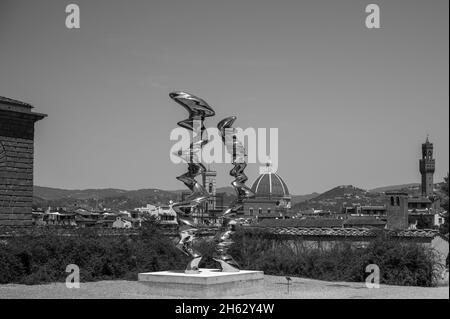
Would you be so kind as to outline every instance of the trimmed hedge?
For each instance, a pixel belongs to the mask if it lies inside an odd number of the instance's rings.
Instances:
[[[263,270],[266,274],[296,276],[331,281],[364,282],[369,274],[364,271],[369,264],[377,264],[380,270],[380,283],[385,284],[409,286],[433,286],[435,274],[434,270],[437,263],[434,253],[431,249],[418,244],[404,244],[382,231],[370,242],[366,248],[356,248],[349,243],[343,242],[335,245],[328,249],[312,249],[304,246],[301,241],[281,238],[262,230],[240,230],[234,234],[235,243],[230,249],[230,253],[240,264],[243,269]]]
[[[84,282],[101,280],[120,279],[136,280],[139,272],[157,271],[171,269],[184,269],[188,259],[176,248],[168,237],[162,235],[156,225],[147,224],[138,235],[132,236],[123,235],[115,236],[98,236],[94,229],[81,230],[70,236],[62,236],[51,230],[44,231],[41,236],[20,236],[12,238],[0,244],[0,283],[11,283],[34,284],[53,282],[64,282],[68,275],[65,271],[68,264],[76,264],[80,269],[80,280]]]
[[[183,270],[190,259],[174,247],[174,242],[168,237],[163,235],[155,223],[146,223],[137,235],[99,236],[95,229],[80,230],[67,235],[51,230],[40,232],[39,236],[19,236],[0,242],[0,284],[10,283],[37,284],[52,282],[64,282],[68,274],[65,270],[68,264],[75,264],[80,267],[80,278],[82,282],[114,279],[137,280],[137,273],[173,269]],[[426,286],[433,286],[433,272],[436,262],[432,250],[417,244],[404,244],[382,232],[365,248],[354,248],[348,243],[340,243],[329,249],[313,249],[305,247],[301,241],[282,238],[261,230],[239,229],[233,236],[235,242],[230,248],[229,252],[244,269],[261,270],[270,275],[296,276],[331,281],[343,281],[364,282],[368,275],[365,271],[367,265],[374,264],[379,265],[382,284]],[[216,268],[220,266],[211,258],[215,248],[214,241],[202,239],[194,246],[204,255],[200,267]]]

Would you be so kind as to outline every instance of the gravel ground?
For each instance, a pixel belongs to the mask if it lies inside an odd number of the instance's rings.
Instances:
[[[292,298],[299,299],[315,299],[319,298],[328,299],[370,299],[374,298],[389,299],[413,299],[418,298],[449,299],[449,286],[432,288],[391,286],[382,285],[379,289],[367,289],[364,283],[331,282],[292,277],[289,295],[287,291],[286,281],[284,277],[265,275],[264,290],[259,293],[248,295],[244,297],[233,296],[229,298],[280,299]],[[59,298],[70,299],[74,298],[89,299],[97,299],[110,298],[117,299],[166,298],[150,287],[135,281],[99,281],[101,282],[81,283],[79,289],[67,289],[64,283],[57,283],[31,286],[10,284],[6,285],[0,285],[0,299],[16,298],[33,299],[53,299]]]

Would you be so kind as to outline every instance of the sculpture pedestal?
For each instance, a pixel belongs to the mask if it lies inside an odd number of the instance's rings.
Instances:
[[[254,271],[242,270],[238,272],[222,272],[217,269],[200,269],[200,274],[185,274],[184,271],[168,271],[144,273],[137,274],[139,282],[143,283],[153,288],[159,294],[170,296],[189,298],[212,298],[225,297],[233,298],[240,295],[244,295],[259,292],[263,288],[264,274],[262,271]]]

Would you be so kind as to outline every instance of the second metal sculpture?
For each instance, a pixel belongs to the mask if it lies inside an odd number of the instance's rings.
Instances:
[[[230,175],[236,178],[231,183],[236,192],[236,199],[223,214],[224,223],[226,224],[227,230],[220,234],[216,248],[216,255],[214,259],[221,264],[222,271],[227,272],[232,272],[239,271],[239,264],[228,254],[228,250],[233,243],[231,237],[236,228],[237,223],[234,219],[239,210],[243,207],[243,199],[255,197],[253,191],[244,184],[248,179],[244,172],[247,165],[246,161],[247,157],[244,146],[237,137],[236,133],[236,129],[232,127],[236,119],[235,115],[224,119],[218,123],[218,129],[221,135],[227,151],[232,155],[232,163],[234,166],[230,173]]]

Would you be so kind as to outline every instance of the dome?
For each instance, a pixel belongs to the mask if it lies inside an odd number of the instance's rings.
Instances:
[[[268,198],[283,198],[290,197],[289,191],[287,185],[279,175],[275,173],[269,171],[268,173],[261,174],[254,182],[251,188],[257,198],[265,197]]]

